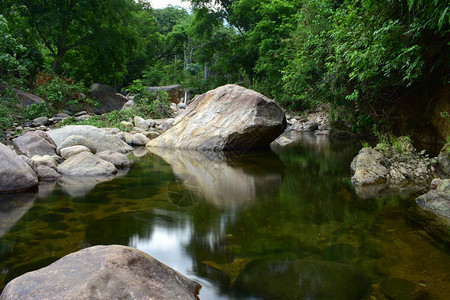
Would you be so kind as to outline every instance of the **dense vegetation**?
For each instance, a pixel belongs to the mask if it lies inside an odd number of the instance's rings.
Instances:
[[[213,0],[191,0],[192,10],[188,11],[178,7],[170,7],[154,10],[146,1],[120,0],[5,0],[0,3],[0,81],[24,89],[42,90],[42,84],[66,85],[78,92],[82,91],[81,87],[97,82],[109,84],[119,89],[130,85],[136,80],[146,86],[179,84],[197,94],[226,83],[235,83],[252,88],[274,98],[288,108],[295,110],[303,110],[322,103],[329,103],[334,111],[353,123],[356,129],[382,124],[389,116],[389,109],[397,99],[419,87],[437,90],[448,82],[449,69],[450,13],[448,0]],[[0,112],[8,110],[9,97],[2,97]],[[43,75],[50,74],[52,81],[38,82]]]

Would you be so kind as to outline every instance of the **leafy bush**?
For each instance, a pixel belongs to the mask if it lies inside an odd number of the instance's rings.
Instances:
[[[41,84],[36,88],[37,94],[46,100],[49,104],[54,110],[60,110],[64,108],[73,107],[80,108],[80,101],[83,100],[83,92],[86,92],[82,82],[74,83],[71,79],[67,79],[59,77],[54,77],[50,75],[49,77],[43,77],[38,76],[38,80],[44,78],[42,81],[36,81]]]
[[[38,104],[32,104],[31,106],[27,107],[24,108],[22,116],[26,119],[31,120],[39,117],[46,116],[48,117],[55,113],[55,110],[48,106],[45,102],[42,102]]]
[[[0,89],[0,129],[4,130],[10,128],[15,120],[15,116],[19,115],[19,111],[17,107],[17,103],[15,94],[13,90],[9,89]]]

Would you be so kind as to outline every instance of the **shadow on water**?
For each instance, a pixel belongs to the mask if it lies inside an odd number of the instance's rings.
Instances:
[[[37,194],[16,194],[17,199],[11,202],[0,196],[1,231],[0,244],[0,286],[22,273],[42,267],[69,253],[95,244],[122,244],[140,249],[202,284],[200,299],[360,299],[392,297],[392,290],[402,290],[404,299],[444,299],[450,292],[450,257],[428,241],[426,234],[408,225],[406,213],[411,204],[410,199],[390,197],[364,200],[357,197],[350,182],[350,161],[358,152],[358,146],[350,143],[331,143],[326,138],[289,133],[297,141],[288,147],[276,149],[272,152],[260,152],[229,156],[221,154],[154,149],[148,154],[145,149],[138,149],[129,157],[136,163],[127,174],[104,181],[90,181],[90,186],[66,180],[59,183],[41,185]]]

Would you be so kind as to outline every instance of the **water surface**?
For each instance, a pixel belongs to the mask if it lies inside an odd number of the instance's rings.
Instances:
[[[411,225],[407,212],[414,201],[400,198],[361,199],[356,196],[350,181],[350,161],[358,152],[360,146],[345,143],[333,144],[322,138],[305,135],[300,143],[285,150],[233,155],[229,158],[219,154],[166,150],[156,150],[154,154],[139,150],[129,156],[136,162],[132,169],[115,178],[78,181],[70,178],[58,183],[41,184],[38,192],[0,196],[0,287],[21,274],[47,265],[65,255],[86,247],[102,244],[122,244],[142,250],[201,284],[200,299],[384,299],[393,291],[421,299],[450,299],[450,258],[423,231]]]

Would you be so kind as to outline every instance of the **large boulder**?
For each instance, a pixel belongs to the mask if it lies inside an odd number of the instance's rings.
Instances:
[[[197,150],[228,150],[240,152],[251,149],[268,147],[271,142],[284,131],[286,124],[285,114],[280,106],[272,100],[254,91],[235,85],[225,85],[202,95],[196,96],[192,103],[173,121],[173,126],[161,135],[147,143],[147,147],[177,148]]]
[[[28,157],[31,157],[35,155],[43,156],[46,155],[52,155],[56,154],[56,145],[52,138],[45,132],[37,130],[38,131],[34,131],[28,132],[23,135],[13,139],[13,144],[17,153],[22,154]]]
[[[129,99],[119,93],[116,93],[113,88],[102,84],[94,84],[91,88],[91,93],[90,91],[89,96],[97,101],[98,105],[94,109],[95,114],[102,114],[110,112],[114,110],[120,110],[123,106]]]
[[[77,146],[82,146],[87,147],[94,155],[97,151],[95,144],[92,141],[85,137],[81,135],[73,135],[68,137],[59,145],[57,149],[57,153],[61,153],[61,150],[68,147]]]
[[[67,137],[74,135],[79,135],[83,136],[93,142],[96,147],[97,152],[101,152],[107,150],[111,150],[116,152],[125,153],[129,152],[134,149],[116,136],[107,133],[103,130],[93,126],[87,125],[70,125],[62,128],[57,129],[48,131],[49,136],[53,139],[57,146],[60,146]]]
[[[173,103],[177,104],[180,102],[183,95],[183,90],[181,86],[179,85],[172,85],[168,86],[164,86],[148,87],[149,91],[158,93],[161,91],[167,92],[168,94],[168,100]]]
[[[21,158],[16,154],[8,147],[0,143],[0,192],[13,192],[26,190],[37,185],[38,183],[38,179],[35,173],[31,167]]]
[[[41,97],[25,92],[15,89],[5,84],[1,83],[0,84],[0,90],[8,89],[13,90],[16,96],[16,98],[19,104],[23,105],[28,107],[34,104],[37,105],[45,101]]]
[[[66,256],[46,267],[23,275],[9,282],[0,296],[0,300],[21,299],[145,299],[159,300],[174,299],[197,299],[199,285],[145,253],[129,247],[113,245],[111,246],[96,246],[84,249]]]
[[[113,175],[117,173],[117,169],[113,164],[102,159],[89,152],[81,152],[81,153],[71,156],[68,159],[58,166],[58,173],[69,176],[109,176]]]
[[[426,190],[432,178],[430,163],[415,150],[410,143],[406,143],[403,152],[399,152],[389,145],[378,145],[374,148],[367,147],[360,150],[359,154],[354,158],[351,164],[352,175],[351,180],[357,194],[363,198],[368,198],[391,195],[400,195],[405,197],[422,192]]]

